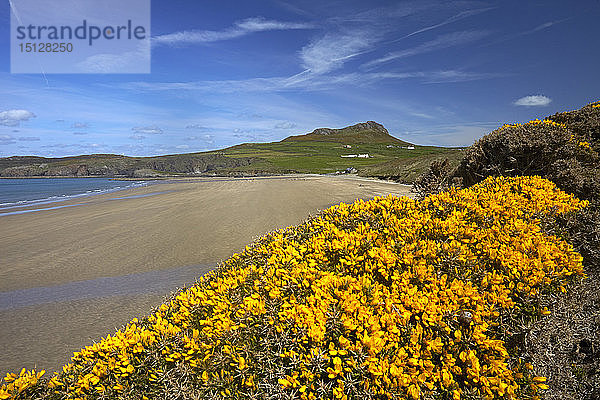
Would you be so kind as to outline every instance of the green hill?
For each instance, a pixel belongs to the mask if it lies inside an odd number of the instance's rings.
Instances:
[[[246,143],[215,151],[148,157],[132,157],[108,154],[97,154],[58,158],[30,157],[17,156],[0,159],[0,177],[63,176],[144,177],[173,176],[231,176],[264,175],[291,173],[318,173],[355,172],[370,176],[382,176],[406,180],[402,169],[394,166],[403,164],[401,160],[428,160],[432,157],[451,157],[455,150],[439,147],[414,145],[391,136],[382,125],[371,121],[339,129],[319,128],[308,134],[289,137],[279,142],[265,143]],[[417,175],[426,169],[430,162],[409,163],[418,167]],[[386,173],[370,174],[371,168],[380,165],[385,166]],[[411,169],[411,177],[415,174]]]
[[[404,145],[408,145],[411,143],[405,142],[390,135],[386,128],[382,125],[373,121],[369,121],[364,123],[360,123],[340,129],[323,128],[319,128],[308,134],[292,136],[282,140],[282,142],[301,141],[332,142],[346,144],[369,144],[378,143]]]

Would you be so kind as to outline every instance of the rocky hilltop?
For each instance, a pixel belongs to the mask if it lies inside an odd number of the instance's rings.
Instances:
[[[383,162],[396,156],[395,149],[408,143],[391,136],[384,126],[374,121],[368,121],[339,129],[319,128],[307,134],[288,137],[280,142],[270,143],[250,143],[242,144],[218,151],[150,157],[132,157],[110,154],[97,154],[57,158],[49,158],[30,156],[16,156],[0,159],[0,177],[39,177],[74,176],[131,177],[139,178],[166,175],[225,175],[229,176],[274,174],[300,172],[332,172],[340,168],[342,145],[379,146],[378,156],[367,163]],[[363,152],[372,152],[377,149],[370,147]],[[282,160],[291,159],[289,164],[282,164]],[[320,156],[318,163],[313,162],[315,156]],[[308,163],[312,169],[302,167]],[[328,144],[340,144],[333,147]],[[293,154],[295,158],[288,158]]]
[[[318,128],[310,133],[302,135],[291,136],[281,141],[283,142],[296,141],[318,141],[335,142],[355,144],[358,143],[378,143],[401,144],[409,144],[390,135],[386,128],[382,125],[373,121],[368,121],[339,129],[327,128]]]

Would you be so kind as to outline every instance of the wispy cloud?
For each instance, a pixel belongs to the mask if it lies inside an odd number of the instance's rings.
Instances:
[[[248,35],[257,32],[280,30],[309,29],[313,27],[312,24],[295,22],[285,22],[273,20],[268,20],[260,17],[256,17],[237,22],[231,27],[222,31],[196,30],[181,31],[163,35],[156,36],[152,38],[153,44],[179,45],[188,44],[209,43],[233,39]]]
[[[132,131],[136,132],[138,134],[162,134],[163,130],[155,126],[147,126],[145,127],[136,127],[132,128]]]
[[[486,8],[463,11],[439,23],[422,28],[412,32],[397,39],[391,42],[396,42],[416,35],[422,33],[444,26],[481,13],[494,9],[496,7],[488,7]]]
[[[534,33],[543,30],[547,29],[555,25],[564,21],[566,21],[566,19],[562,19],[564,20],[556,21],[550,21],[539,25],[530,30],[526,31],[520,33],[520,35],[525,35]]]
[[[0,112],[0,125],[7,126],[19,126],[23,122],[27,121],[32,118],[36,117],[36,115],[29,111],[21,109],[14,109]]]
[[[10,135],[0,135],[0,145],[8,145],[16,143],[16,141],[14,137]]]
[[[549,104],[552,100],[550,98],[543,95],[531,95],[527,96],[517,99],[514,103],[514,105],[519,106],[545,106]]]
[[[205,131],[209,130],[209,128],[200,124],[196,123],[194,124],[189,124],[184,127],[187,129],[192,129],[200,131]]]
[[[442,35],[433,40],[426,42],[414,47],[398,51],[391,52],[383,57],[373,60],[364,64],[365,67],[374,67],[387,62],[394,60],[448,48],[462,45],[476,41],[490,34],[486,31],[461,31]]]
[[[510,76],[509,73],[479,72],[471,72],[459,70],[445,70],[443,71],[436,71],[428,74],[424,77],[423,82],[429,84],[453,83],[500,78]]]
[[[572,18],[564,18],[564,19],[553,21],[549,21],[538,25],[530,29],[523,31],[507,35],[508,36],[501,37],[496,40],[485,43],[484,46],[488,46],[504,42],[518,38],[524,36],[530,35],[550,28],[555,26],[568,20]]]
[[[285,129],[283,130],[291,129],[295,128],[297,126],[296,124],[289,121],[283,121],[285,122],[281,122],[274,125],[274,129]]]
[[[150,61],[151,57],[150,50],[151,46],[149,38],[140,42],[135,50],[118,53],[107,53],[95,54],[88,57],[75,65],[78,72],[89,73],[150,73]]]
[[[379,39],[378,35],[372,32],[362,31],[364,32],[357,31],[350,33],[329,33],[322,37],[310,43],[301,50],[300,55],[302,62],[302,67],[311,72],[317,74],[323,74],[338,69],[347,61],[361,54],[366,50],[370,50]]]
[[[71,128],[78,129],[84,129],[89,127],[88,123],[76,122],[71,125]]]
[[[460,82],[496,78],[508,75],[501,73],[489,73],[471,72],[459,70],[441,70],[435,71],[385,72],[370,72],[362,73],[356,72],[341,74],[317,75],[307,74],[301,79],[296,76],[288,77],[254,78],[242,80],[222,80],[178,82],[130,82],[119,86],[127,89],[151,92],[170,91],[183,91],[181,90],[226,94],[230,93],[251,92],[319,91],[328,90],[346,85],[353,86],[366,86],[384,80],[399,80],[416,79],[428,84],[450,82]]]
[[[40,137],[20,137],[16,140],[21,141],[39,141],[41,140]]]

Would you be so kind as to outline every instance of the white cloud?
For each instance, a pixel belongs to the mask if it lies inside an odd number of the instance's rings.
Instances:
[[[428,119],[435,119],[435,117],[429,114],[421,112],[409,112],[410,115],[421,118]]]
[[[42,140],[38,137],[19,137],[18,140],[21,141],[39,141]]]
[[[89,127],[90,126],[86,123],[76,122],[71,125],[71,128],[80,129],[84,129]]]
[[[372,67],[394,60],[448,48],[462,45],[481,39],[490,33],[486,31],[461,31],[442,35],[433,40],[426,42],[414,47],[398,51],[388,53],[387,55],[364,64],[365,67]]]
[[[306,29],[313,27],[309,24],[303,23],[283,22],[271,20],[267,20],[260,18],[250,18],[240,22],[236,23],[236,26],[245,31],[250,32],[254,32],[274,30]]]
[[[179,145],[175,146],[176,149],[185,150],[185,149],[189,149],[189,145],[181,144],[183,145]]]
[[[151,57],[150,50],[150,40],[148,39],[140,42],[135,50],[118,53],[104,53],[91,55],[75,65],[78,71],[84,73],[150,73],[150,61]]]
[[[288,121],[283,121],[285,122],[281,122],[274,125],[274,129],[292,129],[296,127],[296,124]]]
[[[235,23],[234,26],[222,31],[197,30],[183,31],[153,37],[153,43],[158,44],[176,45],[183,44],[208,43],[232,39],[240,37],[256,32],[279,30],[308,29],[312,28],[312,25],[304,23],[284,22],[272,20],[268,20],[259,17],[257,18],[251,18],[241,21]]]
[[[139,134],[162,134],[163,130],[155,126],[148,126],[146,127],[135,127],[131,130]]]
[[[520,98],[514,102],[514,105],[521,106],[545,106],[549,104],[552,100],[544,95],[531,95]]]
[[[321,74],[329,72],[339,68],[347,61],[361,54],[365,51],[371,49],[378,39],[378,35],[367,32],[356,31],[351,33],[338,33],[334,34],[330,33],[319,39],[312,42],[301,50],[300,55],[302,62],[302,67],[311,72],[317,74]]]
[[[206,131],[210,129],[200,124],[194,123],[196,124],[189,124],[184,127],[187,129],[192,129],[202,131]]]
[[[477,9],[464,11],[452,16],[449,18],[439,23],[419,29],[396,40],[395,41],[401,40],[421,33],[441,27],[445,25],[453,23],[458,21],[478,14],[492,9],[495,7],[486,7],[488,8]]]
[[[9,126],[19,126],[21,122],[25,122],[32,118],[36,117],[36,115],[29,111],[21,109],[14,109],[0,112],[0,125]]]
[[[133,134],[135,135],[130,135],[129,138],[135,140],[142,140],[146,138],[146,136],[137,134]]]
[[[429,84],[433,83],[460,82],[495,78],[507,76],[507,74],[495,73],[484,73],[453,70],[443,70],[439,71],[388,72],[352,73],[323,75],[307,74],[303,80],[299,80],[296,75],[288,77],[254,78],[242,80],[224,80],[177,82],[129,82],[118,86],[122,88],[152,92],[153,91],[178,91],[185,90],[203,92],[213,94],[217,93],[226,94],[243,92],[247,93],[254,92],[262,93],[271,92],[283,92],[293,90],[306,91],[308,92],[335,89],[343,85],[360,86],[371,84],[383,80],[394,80],[417,79]]]
[[[0,145],[7,145],[16,143],[15,139],[13,136],[9,135],[0,135]]]
[[[465,82],[470,81],[505,77],[511,75],[507,73],[487,73],[469,72],[458,70],[445,70],[443,71],[436,71],[428,73],[424,76],[424,83],[434,84],[439,83]]]
[[[74,135],[86,135],[89,133],[85,132],[77,131],[78,132],[73,132]]]

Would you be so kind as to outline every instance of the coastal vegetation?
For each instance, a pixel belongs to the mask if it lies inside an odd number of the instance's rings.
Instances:
[[[0,389],[0,399],[153,399],[221,398],[226,399],[276,398],[281,399],[537,399],[561,395],[559,378],[578,385],[569,394],[591,399],[597,394],[596,351],[597,328],[588,338],[590,352],[579,336],[575,353],[590,357],[574,361],[563,375],[552,372],[566,360],[557,353],[557,364],[545,365],[540,354],[532,351],[529,333],[554,318],[560,301],[598,282],[599,172],[597,130],[586,128],[585,119],[597,120],[600,103],[589,104],[579,113],[500,127],[468,148],[460,162],[437,159],[415,184],[419,199],[389,196],[331,207],[305,223],[268,234],[156,308],[153,313],[130,322],[112,335],[75,353],[70,362],[53,375],[34,370],[6,375]],[[576,324],[596,323],[597,307],[580,320]],[[555,341],[562,345],[567,332],[556,332]],[[597,290],[582,297],[597,298]]]
[[[565,237],[583,257],[587,279],[572,289],[568,296],[562,298],[550,297],[544,301],[554,306],[555,312],[551,316],[528,326],[522,340],[523,351],[532,355],[540,373],[550,377],[547,399],[598,399],[600,395],[600,297],[597,289],[600,279],[600,102],[593,102],[577,110],[555,114],[542,120],[537,119],[523,124],[511,124],[505,125],[485,136],[465,151],[465,157],[457,164],[440,161],[431,164],[430,169],[415,181],[414,190],[422,197],[445,190],[450,187],[465,188],[490,177],[506,176],[539,175],[554,182],[561,190],[589,201],[589,205],[577,214],[562,215],[558,218],[560,229],[551,231],[556,235]]]
[[[306,135],[291,136],[279,142],[265,143],[246,143],[215,151],[150,157],[131,157],[107,154],[99,154],[59,158],[27,157],[14,156],[0,159],[0,177],[48,176],[89,176],[151,178],[173,176],[244,176],[301,173],[335,173],[353,169],[370,176],[369,168],[396,161],[409,162],[420,160],[411,170],[417,170],[416,175],[422,173],[429,164],[430,157],[441,156],[452,157],[458,150],[440,147],[411,145],[390,135],[382,125],[371,121],[340,129],[320,128]],[[401,176],[402,169],[385,167],[385,171],[376,170],[378,176],[395,177],[405,182],[412,176]],[[368,154],[369,158],[342,158],[349,154]]]
[[[523,320],[536,319],[550,312],[539,304],[540,295],[565,291],[570,280],[583,275],[582,258],[565,239],[546,233],[543,226],[555,226],[559,215],[580,212],[588,203],[563,192],[548,180],[535,177],[490,178],[468,189],[447,191],[419,201],[391,196],[335,206],[303,224],[270,234],[231,258],[145,318],[136,319],[112,335],[77,352],[61,372],[45,379],[36,370],[5,376],[0,398],[368,398],[534,398],[546,387],[545,378],[536,376],[529,361],[508,344]]]

